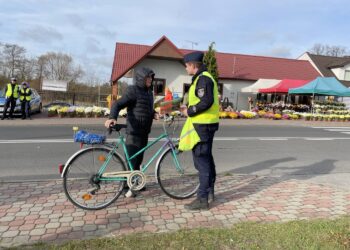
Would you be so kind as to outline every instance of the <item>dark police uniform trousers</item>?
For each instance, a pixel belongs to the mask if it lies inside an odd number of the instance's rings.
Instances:
[[[193,158],[195,167],[199,173],[199,177],[200,185],[197,194],[198,198],[208,198],[208,193],[214,193],[214,188],[216,177],[216,173],[214,160],[212,152],[213,141],[214,135],[216,130],[208,129],[206,131],[206,135],[203,141],[201,135],[201,140],[192,150]],[[209,123],[207,126],[210,127]]]

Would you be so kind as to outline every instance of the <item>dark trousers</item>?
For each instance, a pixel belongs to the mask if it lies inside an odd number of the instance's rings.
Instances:
[[[13,116],[14,109],[16,105],[16,99],[12,97],[8,98],[7,98],[5,102],[3,113],[3,118],[6,118],[7,116],[7,111],[10,106],[9,117],[12,118]]]
[[[127,135],[126,140],[126,147],[128,152],[129,158],[140,150],[147,145],[148,141],[148,135]],[[141,166],[143,160],[144,152],[143,152],[131,160],[131,163],[135,171],[136,170],[140,170],[140,164]]]
[[[22,118],[30,117],[30,102],[28,101],[21,101],[21,108]]]
[[[194,164],[199,173],[199,179],[200,185],[197,194],[198,198],[208,198],[208,194],[211,192],[214,192],[214,188],[216,177],[216,172],[214,160],[212,153],[212,149],[214,134],[216,132],[210,132],[206,141],[202,141],[197,144],[192,150]]]

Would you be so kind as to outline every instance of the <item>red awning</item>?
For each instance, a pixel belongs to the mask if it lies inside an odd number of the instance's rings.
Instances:
[[[311,81],[309,80],[300,80],[288,79],[284,79],[280,81],[280,82],[273,86],[269,88],[265,88],[259,89],[259,93],[288,93],[288,90],[291,88],[297,88],[302,86]]]

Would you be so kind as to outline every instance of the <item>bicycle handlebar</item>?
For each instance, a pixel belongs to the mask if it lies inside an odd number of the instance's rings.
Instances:
[[[127,127],[127,125],[125,124],[113,124],[115,125],[111,125],[108,129],[108,134],[110,134],[114,131],[118,132],[122,129]]]

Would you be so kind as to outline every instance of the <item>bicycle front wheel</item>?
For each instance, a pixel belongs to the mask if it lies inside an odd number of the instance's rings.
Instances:
[[[156,173],[158,182],[161,188],[165,194],[172,198],[177,199],[185,199],[190,197],[195,194],[199,187],[199,182],[198,171],[195,169],[192,157],[192,151],[179,151],[176,145],[176,149],[169,148],[163,153],[158,162],[157,167]]]
[[[90,147],[82,150],[72,157],[67,163],[66,169],[63,178],[63,186],[67,197],[77,207],[88,210],[96,210],[105,208],[116,200],[122,192],[126,182],[125,181],[107,180],[100,180],[98,176],[98,172],[103,164],[105,163],[108,156],[111,152],[111,149],[100,146],[95,147]],[[124,162],[118,153],[114,153],[111,159],[108,163],[104,173],[111,172],[117,172],[126,170]]]

